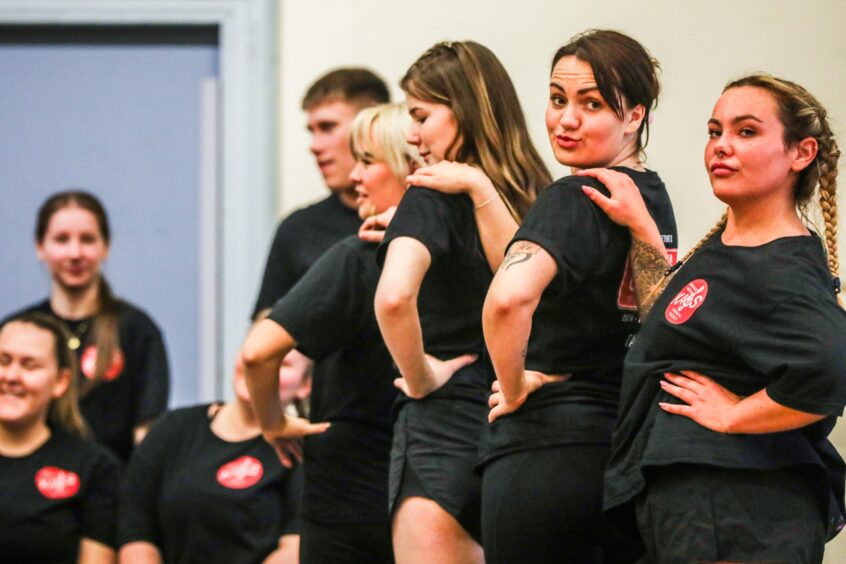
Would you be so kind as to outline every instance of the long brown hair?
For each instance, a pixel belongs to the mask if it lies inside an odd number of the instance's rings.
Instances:
[[[78,405],[78,374],[76,358],[72,351],[67,347],[67,340],[69,336],[66,331],[55,318],[40,312],[25,312],[6,319],[0,326],[0,330],[12,323],[24,323],[33,325],[52,334],[54,342],[54,353],[57,365],[59,371],[70,370],[71,376],[68,387],[62,396],[51,401],[47,415],[47,421],[51,425],[81,436],[89,436],[89,430],[80,412]]]
[[[551,182],[551,176],[529,137],[524,116],[513,83],[499,60],[489,49],[473,41],[440,42],[425,52],[408,70],[400,82],[401,88],[408,94],[425,101],[448,106],[455,116],[458,132],[446,154],[452,154],[456,147],[455,160],[480,167],[490,179],[513,216],[519,222],[536,198],[538,193]]]
[[[96,346],[97,352],[94,375],[92,379],[92,384],[102,381],[116,353],[121,352],[118,330],[118,313],[121,302],[114,295],[104,276],[100,273],[98,281],[98,308],[92,328],[93,338],[89,339]],[[95,217],[102,239],[109,245],[111,238],[111,230],[105,209],[97,197],[88,192],[79,190],[70,190],[52,194],[41,206],[38,212],[35,234],[37,244],[43,243],[51,220],[54,214],[67,207],[77,207],[89,211]]]

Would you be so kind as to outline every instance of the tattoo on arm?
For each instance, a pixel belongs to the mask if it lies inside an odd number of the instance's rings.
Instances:
[[[665,278],[665,272],[670,265],[663,248],[659,249],[654,246],[637,239],[633,239],[630,254],[633,272],[635,289],[638,303],[638,312],[642,321],[649,312],[663,289]]]
[[[509,250],[500,267],[501,270],[508,270],[511,266],[528,261],[537,253],[540,248],[537,244],[525,241],[519,241],[510,247]]]
[[[521,355],[524,361],[526,360],[528,349],[528,342],[527,340],[523,347],[521,353]]]

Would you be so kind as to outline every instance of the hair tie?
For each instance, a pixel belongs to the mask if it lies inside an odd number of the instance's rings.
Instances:
[[[669,276],[679,269],[683,265],[684,261],[682,260],[678,260],[675,264],[671,266],[665,271],[664,276],[667,277]]]
[[[832,281],[833,283],[834,293],[837,294],[841,293],[841,281],[839,277],[835,276]]]

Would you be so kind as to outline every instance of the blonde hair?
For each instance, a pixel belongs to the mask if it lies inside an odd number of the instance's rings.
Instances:
[[[70,336],[57,320],[51,316],[38,312],[28,312],[16,315],[4,321],[0,329],[7,327],[10,323],[21,323],[30,324],[51,333],[54,339],[54,352],[58,371],[69,370],[71,374],[69,385],[62,396],[51,401],[48,409],[47,420],[50,425],[81,436],[89,436],[89,429],[79,409],[78,402],[78,374],[76,358],[73,352],[67,345],[67,341]]]
[[[837,241],[837,206],[836,197],[838,162],[840,153],[827,117],[827,112],[820,102],[803,87],[793,82],[762,73],[755,73],[728,83],[722,91],[745,86],[759,88],[768,92],[772,95],[778,107],[779,119],[784,128],[784,142],[786,146],[810,137],[818,142],[818,151],[814,160],[801,171],[794,186],[794,201],[801,216],[807,223],[809,209],[815,189],[818,185],[818,201],[824,224],[825,234],[824,238],[829,270],[832,276],[835,293],[840,293],[839,265]],[[717,232],[725,227],[728,214],[724,214],[716,226],[676,264],[681,265]]]
[[[536,198],[539,192],[551,182],[551,176],[531,141],[516,91],[510,78],[499,60],[489,49],[473,41],[440,42],[425,52],[408,70],[399,85],[408,94],[425,101],[448,106],[455,117],[458,131],[446,154],[451,154],[456,147],[455,161],[479,166],[490,179],[515,220],[520,221]]]
[[[350,149],[357,161],[368,156],[386,164],[397,178],[404,179],[411,171],[412,165],[423,166],[423,162],[416,147],[406,142],[411,122],[405,104],[388,103],[364,109],[357,114],[350,127]]]

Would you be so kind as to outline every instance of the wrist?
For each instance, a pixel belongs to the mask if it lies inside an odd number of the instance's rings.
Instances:
[[[475,208],[480,209],[500,196],[489,179],[485,176],[484,180],[474,184],[471,184],[469,192],[470,197],[473,202]]]
[[[527,394],[527,389],[528,387],[525,372],[521,371],[519,375],[512,379],[507,386],[503,380],[500,381],[501,392],[506,403],[512,403],[522,400]]]

